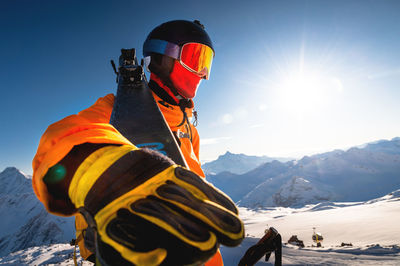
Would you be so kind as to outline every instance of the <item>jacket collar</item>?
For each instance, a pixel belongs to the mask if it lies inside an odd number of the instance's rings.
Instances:
[[[152,92],[153,96],[165,118],[168,124],[172,131],[176,131],[180,126],[179,126],[182,122],[184,119],[184,115],[182,110],[180,106],[178,105],[174,105],[168,102],[161,98],[152,90]],[[192,100],[190,98],[189,103],[189,107],[184,108],[187,116],[189,120],[192,118],[192,114],[194,105]]]
[[[163,81],[158,76],[153,73],[151,73],[150,78],[149,87],[161,98],[165,101],[171,104],[175,105],[179,103],[179,101],[182,97],[177,93],[175,89],[174,90],[169,87],[163,83]]]

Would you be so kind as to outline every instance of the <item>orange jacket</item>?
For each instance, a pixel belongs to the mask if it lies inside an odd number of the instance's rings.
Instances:
[[[40,201],[45,205],[46,209],[54,214],[64,216],[69,215],[59,210],[50,210],[49,203],[53,200],[51,195],[48,193],[47,188],[43,181],[44,176],[50,168],[59,162],[76,145],[87,143],[132,144],[113,127],[109,122],[115,98],[113,94],[109,94],[104,97],[98,99],[94,105],[80,112],[76,115],[69,116],[49,126],[41,138],[37,152],[32,162],[33,170],[33,188]],[[155,99],[166,120],[172,131],[176,132],[179,131],[183,133],[179,134],[180,147],[188,165],[191,170],[200,176],[205,177],[200,165],[199,156],[199,136],[195,127],[191,123],[190,125],[184,124],[179,126],[183,119],[183,114],[179,107],[170,105],[161,100],[157,95],[153,93]],[[219,252],[205,265],[223,265],[221,254]],[[77,224],[83,224],[83,227],[87,226],[79,214],[77,217]],[[185,109],[188,117],[192,118],[192,109]],[[192,135],[192,141],[188,136]]]

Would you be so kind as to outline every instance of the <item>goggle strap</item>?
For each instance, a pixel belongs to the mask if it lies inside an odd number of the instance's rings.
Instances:
[[[180,53],[180,49],[179,45],[169,42],[163,40],[155,39],[149,39],[151,40],[147,40],[144,44],[144,49],[145,53],[144,56],[148,56],[152,55],[150,53],[152,52],[161,54],[166,55],[175,59],[179,59]]]

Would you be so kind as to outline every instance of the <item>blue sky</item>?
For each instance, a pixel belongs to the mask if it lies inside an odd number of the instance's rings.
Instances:
[[[201,138],[201,157],[203,161],[214,159],[227,150],[251,155],[288,156],[294,157],[362,144],[366,142],[400,136],[400,48],[400,1],[207,1],[196,2],[188,1],[34,1],[6,0],[0,2],[0,86],[2,98],[0,106],[0,171],[8,166],[15,166],[28,174],[32,173],[31,162],[42,134],[48,125],[68,115],[76,113],[94,103],[98,97],[116,91],[115,77],[108,60],[118,58],[120,48],[136,47],[141,56],[142,44],[151,29],[163,22],[175,19],[199,19],[205,26],[214,43],[216,51],[210,80],[202,82],[195,100],[199,116],[199,130]]]

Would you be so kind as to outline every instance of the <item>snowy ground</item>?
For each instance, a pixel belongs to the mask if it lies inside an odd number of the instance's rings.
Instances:
[[[356,246],[364,246],[373,244],[388,245],[400,244],[400,201],[398,201],[384,202],[380,201],[368,204],[362,203],[347,203],[324,205],[299,209],[283,208],[276,208],[269,210],[265,210],[253,211],[245,209],[240,209],[241,215],[246,225],[246,235],[253,237],[262,237],[264,230],[267,226],[273,226],[282,234],[283,241],[287,241],[292,235],[297,235],[299,239],[303,240],[306,246],[310,246],[313,244],[312,239],[313,227],[324,236],[323,246],[328,247],[339,246],[342,242],[351,243]]]
[[[245,223],[247,239],[238,247],[234,248],[221,247],[221,251],[226,265],[237,265],[241,257],[250,246],[256,243],[263,234],[266,227],[273,226],[281,233],[283,242],[287,242],[292,235],[297,235],[299,239],[304,241],[306,248],[300,249],[290,244],[283,246],[283,265],[400,265],[400,193],[397,191],[392,194],[378,199],[365,202],[349,203],[322,203],[315,205],[310,205],[300,209],[284,208],[274,208],[256,211],[243,208],[240,208],[240,215]],[[313,226],[324,236],[323,248],[312,247]],[[261,261],[255,265],[273,265],[274,260],[271,256],[272,264]],[[352,243],[353,247],[340,247],[342,242],[347,243]]]
[[[291,235],[296,235],[305,242],[306,248],[300,249],[291,245],[283,245],[283,265],[400,265],[400,227],[399,223],[400,217],[400,193],[396,193],[373,201],[354,203],[329,203],[307,206],[301,209],[281,208],[266,209],[257,211],[240,208],[240,214],[246,225],[246,238],[240,246],[235,248],[220,247],[226,266],[236,265],[247,249],[258,241],[267,225],[275,227],[281,234],[285,243]],[[13,253],[0,259],[0,265],[73,265],[72,255],[74,249],[68,244],[56,244],[48,246],[35,247]],[[311,237],[314,226],[324,237],[323,248],[313,248]],[[273,265],[274,259],[271,255],[270,263],[260,261],[255,265]],[[353,247],[340,247],[341,242],[352,243]],[[78,252],[78,265],[91,265],[90,263],[81,261]]]
[[[308,248],[302,249],[289,245],[283,247],[283,265],[400,265],[400,247],[386,247],[376,246],[361,248],[354,247],[350,248],[320,249],[312,249]],[[73,265],[73,248],[68,244],[56,244],[48,246],[35,247],[13,253],[0,259],[0,265],[57,265],[68,266]],[[236,265],[246,250],[258,240],[253,238],[246,238],[238,248],[221,248],[224,260],[225,266]],[[78,265],[87,266],[94,265],[86,261],[82,261],[78,252],[77,256],[78,260]],[[274,258],[272,255],[269,262],[260,261],[255,265],[273,265]]]
[[[336,248],[326,249],[308,248],[300,249],[291,245],[285,245],[282,249],[282,264],[285,265],[363,265],[400,265],[400,246],[384,247],[380,246],[362,247]],[[230,248],[222,247],[221,250],[225,265],[237,265],[241,257],[249,247],[256,243],[259,239],[250,238],[246,238],[238,248]],[[264,257],[256,264],[257,266],[266,265],[274,265],[274,257],[272,254],[270,260],[267,262],[264,261]]]

